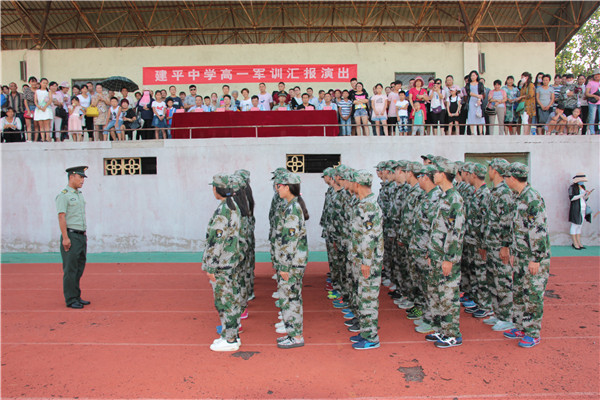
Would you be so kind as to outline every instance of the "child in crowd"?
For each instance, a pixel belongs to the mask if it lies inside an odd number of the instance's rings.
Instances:
[[[137,119],[136,108],[129,108],[130,104],[127,98],[121,99],[121,105],[120,128],[122,135],[124,141],[126,134],[129,140],[133,140],[133,131],[136,128],[131,126]],[[138,137],[140,135],[138,132]]]
[[[401,136],[406,136],[409,130],[408,123],[408,111],[409,103],[406,98],[406,94],[403,90],[398,93],[399,99],[397,100],[395,105],[397,110],[397,122],[399,134]]]
[[[351,136],[351,126],[352,122],[351,120],[352,106],[352,102],[349,98],[349,90],[342,90],[341,98],[338,102],[339,113],[340,121],[341,125],[340,136]]]
[[[105,127],[103,133],[103,140],[108,142],[109,138],[109,132],[113,141],[118,140],[115,134],[115,130],[120,136],[120,127],[122,123],[121,118],[121,111],[118,103],[118,99],[114,96],[110,98],[109,117],[109,122]]]
[[[448,110],[449,134],[452,135],[453,127],[455,127],[455,135],[459,135],[459,118],[462,106],[460,97],[457,94],[457,87],[453,85],[450,89],[450,94],[446,102],[446,109]]]
[[[424,105],[417,100],[413,102],[414,106],[411,116],[413,121],[412,131],[412,135],[418,134],[419,136],[423,136],[424,134],[425,111]]]
[[[383,135],[387,136],[387,96],[383,94],[383,85],[379,83],[375,86],[376,94],[371,97],[372,119],[375,123],[376,133],[379,137]],[[383,124],[383,133],[380,131]]]
[[[162,99],[162,95],[157,90],[155,102],[154,100],[151,105],[154,115],[152,125],[155,129],[155,139],[158,140],[162,132],[163,139],[167,139],[167,134],[166,111],[166,104]]]
[[[79,98],[77,96],[73,96],[71,100],[71,105],[67,108],[69,109],[68,130],[72,138],[72,140],[78,142],[83,140],[82,124],[83,114],[82,108],[80,104]]]
[[[168,139],[172,137],[171,131],[173,117],[177,110],[174,106],[174,101],[170,98],[168,98],[166,102],[166,108],[167,106],[166,115],[168,129],[167,132]]]
[[[561,135],[566,134],[567,118],[564,112],[564,107],[559,104],[553,113],[551,113],[546,130],[548,132],[552,135],[557,134]]]
[[[573,110],[571,115],[567,117],[567,133],[570,135],[579,135],[582,133],[583,123],[580,117],[581,109],[578,107]]]

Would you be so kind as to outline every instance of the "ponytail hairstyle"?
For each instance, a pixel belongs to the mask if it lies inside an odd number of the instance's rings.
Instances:
[[[250,185],[249,182],[248,183],[244,189],[248,204],[249,212],[250,216],[254,216],[253,215],[255,204],[253,197],[253,193]]]
[[[300,184],[288,184],[289,190],[290,188],[290,193],[296,197],[297,197],[298,201],[299,204],[302,210],[305,221],[309,219],[309,214],[306,207],[305,203],[301,196],[300,189]]]
[[[230,188],[224,188],[216,187],[215,185],[215,190],[220,196],[225,198],[226,200],[227,205],[230,209],[231,210],[235,210],[236,208],[234,203],[232,199],[232,197],[234,193],[232,189]]]
[[[247,198],[246,199],[245,191],[242,189],[233,194],[233,198],[235,202],[240,210],[242,217],[246,217],[250,216],[250,215]]]

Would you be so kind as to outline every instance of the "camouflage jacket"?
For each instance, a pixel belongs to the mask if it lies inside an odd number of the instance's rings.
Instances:
[[[547,219],[545,202],[539,193],[528,184],[521,193],[516,198],[516,212],[512,215],[514,216],[512,225],[513,231],[513,240],[511,246],[511,251],[523,255],[530,257],[531,261],[540,262],[550,258],[550,243],[547,224]]]
[[[352,247],[352,254],[357,264],[372,267],[381,268],[383,260],[383,237],[382,214],[381,208],[377,202],[374,194],[370,194],[358,202],[354,208],[351,223]]]
[[[272,239],[278,222],[277,220],[282,208],[285,204],[285,200],[280,197],[277,191],[275,191],[271,203],[269,213],[269,220],[270,226],[269,235],[269,239]]]
[[[437,205],[437,209],[431,227],[431,240],[429,246],[429,254],[431,259],[436,262],[447,261],[456,264],[460,262],[462,255],[462,250],[465,225],[465,219],[463,199],[460,195],[454,188],[451,188],[441,195]]]
[[[464,203],[468,203],[466,207],[466,227],[464,239],[464,242],[479,249],[483,249],[483,227],[489,203],[490,192],[485,184],[478,188],[474,193],[469,200]]]
[[[343,235],[343,229],[344,229],[342,221],[344,209],[343,208],[343,203],[344,189],[334,190],[331,197],[328,216],[328,221],[324,227],[328,239],[339,244]]]
[[[390,181],[392,182],[388,182],[386,189],[386,193],[384,205],[381,209],[383,217],[383,228],[385,236],[390,236],[391,231],[393,230],[394,224],[393,218],[391,216],[394,205],[395,196],[398,191],[398,184],[394,181]]]
[[[515,203],[514,193],[508,187],[503,180],[501,183],[491,189],[487,209],[482,227],[484,249],[492,250],[496,250],[502,247],[509,247],[513,240],[512,229],[512,225]]]
[[[425,192],[425,194],[421,199],[418,206],[415,211],[415,216],[413,228],[413,233],[409,245],[409,249],[422,254],[424,258],[428,258],[428,253],[429,243],[431,239],[431,231],[432,223],[438,208],[437,203],[443,193],[439,186],[435,186],[429,193]]]
[[[328,233],[327,226],[330,224],[332,208],[332,202],[334,195],[335,191],[333,187],[329,186],[325,194],[323,209],[320,222],[320,226],[322,227],[322,233],[321,237],[327,238]]]
[[[402,212],[402,216],[400,228],[398,235],[398,241],[407,246],[410,242],[415,215],[415,210],[421,198],[425,192],[420,187],[418,183],[411,187],[408,183],[408,189]]]
[[[404,184],[398,185],[393,197],[390,202],[390,216],[392,223],[392,229],[386,233],[388,237],[397,237],[401,229],[402,223],[402,212],[406,202],[407,194],[411,187],[409,184],[405,183]]]
[[[343,188],[340,192],[341,201],[340,216],[340,220],[335,222],[336,223],[340,224],[341,237],[340,238],[342,245],[347,249],[351,250],[351,222],[353,214],[353,210],[357,200],[355,196],[348,191]]]
[[[308,253],[307,237],[304,216],[301,208],[295,196],[282,210],[278,218],[278,222],[274,236],[274,251],[275,259],[274,266],[278,271],[287,272],[293,267],[305,267],[307,263]]]
[[[241,215],[239,209],[236,204],[235,210],[231,210],[224,199],[211,217],[207,228],[206,241],[203,257],[203,262],[202,269],[209,273],[214,273],[220,269],[235,267],[239,264],[242,258],[239,241],[241,225]]]

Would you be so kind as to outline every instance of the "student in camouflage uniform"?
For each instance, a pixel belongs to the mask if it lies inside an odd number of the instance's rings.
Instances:
[[[503,331],[515,328],[512,322],[513,292],[513,270],[509,260],[509,247],[512,241],[512,222],[514,211],[514,194],[506,184],[503,177],[509,164],[505,159],[495,158],[488,163],[488,173],[492,182],[485,220],[482,228],[483,234],[482,248],[480,252],[487,265],[486,284],[488,290],[485,294],[490,296],[489,301],[495,315],[483,321],[491,326],[494,331]]]
[[[491,303],[490,287],[487,280],[487,269],[486,262],[480,250],[484,247],[483,240],[483,229],[487,211],[489,207],[489,202],[490,192],[485,182],[486,171],[486,167],[478,163],[469,163],[468,179],[474,191],[468,202],[466,213],[466,228],[463,251],[463,257],[467,247],[470,257],[468,266],[470,293],[474,301],[477,305],[477,309],[471,314],[477,318],[485,318],[493,315]]]
[[[390,204],[390,200],[393,190],[392,185],[395,185],[390,176],[390,161],[381,161],[376,165],[377,175],[381,180],[379,193],[377,197],[377,202],[383,214],[384,247],[383,270],[390,271],[392,262],[392,247],[394,241],[390,235],[389,210]]]
[[[468,245],[463,247],[463,253],[461,259],[461,274],[460,291],[464,293],[461,299],[463,305],[467,307],[466,312],[471,313],[477,310],[476,304],[471,298],[473,297],[472,292],[474,289],[472,286],[475,280],[474,273],[474,252],[476,251],[473,245]],[[472,194],[474,191],[471,182],[470,170],[473,163],[469,162],[458,162],[458,172],[455,178],[458,183],[456,189],[463,199],[465,211],[465,215],[468,215],[470,204],[473,198]],[[470,244],[474,244],[474,239],[470,239],[465,231],[465,238]]]
[[[514,273],[514,320],[515,328],[504,332],[504,336],[510,338],[520,338],[519,346],[529,348],[539,344],[544,301],[544,294],[548,280],[550,263],[550,243],[547,226],[546,205],[540,194],[527,183],[528,167],[520,163],[512,163],[506,172],[506,183],[516,193],[514,218],[512,226],[513,238],[510,250]]]
[[[328,227],[332,224],[331,219],[332,201],[334,196],[335,190],[333,186],[335,182],[332,177],[333,168],[329,167],[324,169],[321,177],[327,186],[327,190],[325,193],[325,199],[323,202],[323,209],[319,223],[321,227],[321,236],[325,241],[325,248],[327,251],[327,259],[329,266],[329,270],[327,282],[325,288],[328,292],[328,298],[337,298],[337,294],[340,294],[339,279],[334,275],[338,272],[335,270],[333,256],[333,246],[329,234]],[[334,282],[336,286],[334,289]]]
[[[209,222],[207,229],[206,243],[203,255],[202,269],[206,272],[213,288],[215,307],[218,311],[223,329],[219,338],[214,341],[210,348],[214,351],[237,351],[241,344],[238,334],[241,311],[240,307],[241,299],[237,282],[237,274],[242,257],[239,244],[241,221],[241,213],[239,208],[232,198],[234,194],[232,189],[231,176],[219,174],[214,176],[212,184],[214,196],[220,203]]]
[[[428,263],[428,249],[431,238],[431,226],[437,210],[437,203],[443,191],[435,184],[433,176],[436,170],[433,165],[428,164],[418,168],[412,168],[417,175],[420,187],[424,191],[424,195],[418,207],[415,211],[415,217],[413,229],[414,233],[411,238],[409,249],[415,261],[417,270],[420,271],[420,280],[421,290],[424,296],[423,313],[422,318],[414,321],[418,326],[414,329],[418,332],[427,334],[433,332],[433,322],[431,310],[431,306],[435,303],[434,295],[437,295],[437,291],[431,289],[432,271],[430,263]]]
[[[248,210],[249,214],[246,218],[248,224],[246,234],[248,245],[247,252],[245,256],[245,261],[246,265],[244,269],[246,273],[245,279],[246,283],[247,301],[254,299],[255,261],[255,232],[256,220],[254,214],[254,207],[255,205],[252,190],[250,184],[250,172],[244,169],[235,171],[237,172],[233,173],[241,178],[241,189],[244,193],[245,198],[248,206]]]
[[[351,235],[353,260],[352,273],[356,282],[358,303],[357,314],[360,327],[360,334],[352,337],[353,348],[359,350],[379,348],[378,323],[379,293],[381,282],[381,274],[383,259],[384,245],[381,207],[376,202],[375,195],[371,192],[372,174],[364,170],[354,171],[352,178],[352,190],[359,202],[355,206],[351,222]]]
[[[308,249],[305,222],[309,217],[306,207],[300,193],[300,178],[297,174],[287,173],[276,177],[275,182],[278,193],[285,202],[285,206],[278,217],[274,235],[274,249],[275,257],[273,263],[279,277],[278,281],[279,285],[278,290],[283,321],[288,335],[278,339],[277,344],[279,348],[287,349],[304,346],[303,329],[302,283],[308,257]]]
[[[434,183],[442,189],[443,193],[437,203],[437,207],[431,228],[431,239],[429,245],[429,260],[432,270],[432,285],[430,290],[436,290],[437,294],[431,307],[433,326],[435,332],[426,336],[426,340],[435,342],[436,347],[444,348],[457,346],[462,344],[462,338],[459,327],[460,305],[459,301],[460,265],[464,233],[465,218],[463,200],[459,193],[452,187],[452,182],[457,170],[456,165],[452,162],[443,158],[439,158],[434,161],[437,170],[434,176]]]
[[[399,232],[398,239],[404,249],[404,268],[403,275],[407,277],[403,279],[403,288],[409,301],[413,303],[413,307],[407,310],[407,318],[413,320],[418,319],[422,317],[422,307],[424,303],[423,293],[421,293],[419,282],[419,273],[416,268],[415,262],[408,248],[413,233],[413,227],[416,209],[421,200],[424,195],[424,191],[420,188],[415,170],[420,171],[422,164],[417,162],[409,162],[406,168],[406,180],[409,188],[406,194],[406,198],[402,212],[401,229]]]

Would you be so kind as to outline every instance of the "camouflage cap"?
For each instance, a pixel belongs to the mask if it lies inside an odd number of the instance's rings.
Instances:
[[[431,154],[427,154],[425,155],[421,155],[420,157],[424,160],[429,160],[433,162],[435,157],[435,156]]]
[[[424,164],[422,173],[425,174],[433,175],[437,170],[437,169],[434,165],[430,164],[429,165],[425,165]]]
[[[324,169],[321,175],[321,177],[331,177],[333,173],[333,169],[332,167],[328,167]]]
[[[417,176],[423,173],[425,173],[425,165],[424,165],[420,163],[411,163],[412,171],[413,172],[415,176]]]
[[[384,169],[385,170],[392,172],[394,172],[397,166],[397,161],[393,160],[388,160]]]
[[[244,181],[249,182],[250,178],[250,173],[248,170],[244,169],[238,169],[240,170],[236,170],[234,174],[241,176],[244,180]]]
[[[407,166],[408,162],[407,160],[399,160],[397,161],[396,162],[396,168],[400,168],[401,170],[405,171]]]
[[[512,176],[518,178],[527,178],[529,171],[529,169],[527,165],[517,162],[510,164],[505,173],[506,176]]]
[[[275,179],[275,183],[280,184],[299,184],[301,183],[301,179],[299,175],[292,173],[289,172],[284,174],[278,175]]]
[[[213,176],[212,182],[208,184],[218,188],[231,188],[232,186],[232,180],[231,175],[223,174],[217,174]]]
[[[457,165],[457,172],[466,172],[470,173],[473,171],[471,171],[473,164],[473,163],[468,161],[462,162],[463,161],[459,161],[454,163]]]
[[[287,168],[283,167],[278,167],[280,168],[276,168],[274,171],[270,172],[274,175],[276,175],[282,173],[288,172]]]
[[[485,166],[479,163],[472,163],[471,170],[470,172],[475,175],[479,177],[485,177],[487,170]]]
[[[343,171],[343,176],[342,174],[341,178],[347,181],[352,181],[355,169],[351,168],[352,167],[348,167]]]
[[[335,168],[333,172],[333,177],[338,176],[341,178],[343,178],[345,172],[348,168],[346,165],[342,164],[341,164]]]
[[[377,171],[380,171],[386,168],[387,164],[387,161],[380,161],[375,167]]]
[[[421,162],[409,161],[407,164],[405,172],[414,172],[415,169],[419,170],[419,169],[423,164],[419,163]]]
[[[243,177],[237,174],[233,174],[229,176],[230,186],[230,188],[235,192],[239,191],[242,188],[246,186]]]
[[[365,170],[355,170],[353,173],[353,182],[355,182],[359,184],[359,185],[368,186],[372,186],[373,174]]]
[[[440,157],[434,161],[434,165],[436,166],[437,171],[451,174],[456,175],[458,168],[456,164],[456,163],[444,158]]]
[[[502,158],[495,158],[490,161],[488,161],[488,165],[502,175],[505,173],[507,168],[510,164],[508,161]]]

